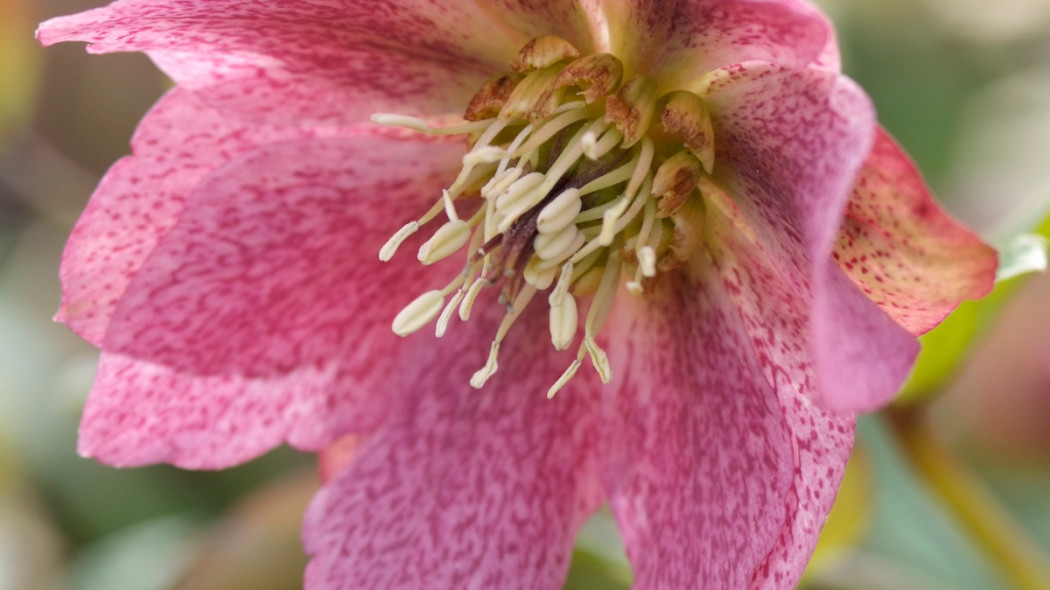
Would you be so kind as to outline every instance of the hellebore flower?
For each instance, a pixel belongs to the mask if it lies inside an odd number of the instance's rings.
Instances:
[[[38,32],[42,42],[87,41],[92,52],[144,51],[178,84],[142,121],[128,156],[107,173],[72,235],[61,268],[65,296],[58,317],[104,352],[81,428],[80,452],[117,466],[164,462],[192,468],[220,468],[248,460],[284,442],[319,452],[344,435],[354,437],[353,457],[320,491],[304,521],[308,588],[555,588],[563,581],[575,534],[588,515],[607,499],[618,521],[640,588],[787,588],[797,583],[835,494],[852,441],[855,414],[887,403],[906,376],[918,348],[915,336],[937,324],[962,299],[987,292],[996,254],[940,211],[911,163],[877,124],[867,95],[840,73],[834,33],[825,17],[801,0],[589,0],[437,2],[418,0],[122,0],[104,8],[46,22]],[[435,320],[440,339],[420,331]]]

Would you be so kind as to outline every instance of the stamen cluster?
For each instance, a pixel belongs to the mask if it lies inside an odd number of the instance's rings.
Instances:
[[[404,226],[381,248],[380,259],[388,261],[406,238],[443,214],[447,219],[418,250],[418,260],[429,265],[466,248],[466,269],[445,287],[424,293],[403,309],[393,321],[393,331],[405,337],[437,318],[436,335],[443,336],[454,314],[466,322],[482,288],[501,285],[500,300],[508,309],[492,342],[488,361],[470,380],[479,389],[497,370],[500,345],[515,321],[538,293],[545,292],[550,312],[550,338],[556,350],[568,350],[580,329],[577,298],[593,295],[583,323],[583,338],[574,361],[547,393],[552,396],[574,376],[587,355],[604,383],[612,377],[607,355],[595,341],[624,276],[628,292],[639,296],[651,291],[659,275],[683,264],[697,247],[704,221],[704,203],[700,190],[713,167],[715,150],[711,119],[701,97],[684,90],[660,95],[653,80],[638,74],[623,82],[623,64],[611,54],[583,56],[565,40],[547,35],[527,43],[505,73],[489,78],[467,106],[464,125],[434,129],[419,119],[378,113],[372,120],[432,134],[466,134],[470,146],[459,175],[427,213]]]

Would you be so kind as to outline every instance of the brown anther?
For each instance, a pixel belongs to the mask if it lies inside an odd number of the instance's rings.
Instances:
[[[704,170],[710,174],[713,168],[715,154],[714,133],[710,114],[702,99],[688,91],[673,91],[664,97],[666,104],[661,115],[661,121],[665,130],[681,139],[685,145],[703,165]]]
[[[669,218],[673,226],[671,237],[667,251],[658,259],[657,268],[658,272],[665,272],[678,267],[694,255],[702,237],[706,216],[705,203],[698,193],[694,192]]]
[[[666,218],[673,214],[682,206],[693,191],[702,173],[702,166],[699,160],[688,151],[683,150],[676,153],[669,158],[658,168],[654,177],[651,194],[657,198],[657,217]]]
[[[519,74],[507,72],[489,78],[472,98],[465,111],[464,118],[469,121],[477,121],[494,117],[498,115],[523,77]]]
[[[576,86],[582,90],[578,93],[583,96],[586,103],[590,104],[616,90],[621,81],[623,70],[622,62],[617,58],[609,54],[596,54],[583,57],[572,62],[563,69],[555,80],[555,87],[565,87]]]
[[[510,66],[514,71],[523,73],[528,71],[542,69],[566,60],[574,59],[580,56],[578,50],[565,40],[555,36],[548,35],[534,39],[526,44],[511,63]]]
[[[654,82],[643,76],[634,76],[619,91],[616,95],[610,96],[606,99],[604,121],[616,126],[623,135],[621,147],[629,148],[642,138],[648,130],[655,112],[657,97],[657,88]]]
[[[499,113],[499,117],[503,119],[528,119],[533,122],[542,120],[550,117],[558,106],[565,92],[565,88],[559,88],[554,84],[556,76],[560,70],[560,66],[551,66],[528,74],[519,82],[508,97]]]

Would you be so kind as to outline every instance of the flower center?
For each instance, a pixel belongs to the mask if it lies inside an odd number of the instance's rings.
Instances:
[[[436,263],[466,247],[466,269],[443,288],[423,293],[397,315],[391,329],[401,337],[413,333],[437,317],[436,335],[443,336],[454,313],[466,322],[481,289],[500,286],[500,300],[508,309],[493,339],[487,364],[475,373],[470,383],[479,389],[497,370],[500,345],[516,320],[539,293],[546,293],[552,345],[559,350],[569,349],[579,331],[578,297],[593,296],[582,325],[583,338],[573,362],[547,393],[550,398],[573,377],[587,356],[605,384],[612,378],[608,359],[596,340],[621,282],[637,297],[650,292],[660,275],[682,265],[697,247],[704,219],[704,202],[696,186],[711,172],[715,154],[711,120],[702,100],[692,92],[674,91],[659,97],[655,82],[639,74],[622,83],[623,65],[608,53],[581,57],[576,49],[560,38],[547,36],[533,40],[522,49],[508,71],[489,79],[475,95],[465,111],[466,125],[434,129],[417,118],[377,113],[372,120],[432,134],[466,134],[470,148],[458,177],[425,215],[401,228],[380,250],[380,260],[388,261],[406,238],[444,214],[446,220],[419,249],[418,258],[424,264]]]

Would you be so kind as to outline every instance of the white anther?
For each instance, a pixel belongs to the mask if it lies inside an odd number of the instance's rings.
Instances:
[[[537,218],[537,230],[542,233],[555,233],[572,223],[574,219],[582,209],[582,202],[579,189],[571,188],[566,190],[556,197],[541,210]]]
[[[590,357],[592,364],[596,370],[601,380],[604,384],[608,384],[612,378],[611,366],[606,354],[592,337],[588,337],[584,339],[584,344]]]
[[[650,246],[644,246],[638,249],[637,254],[639,261],[639,266],[643,275],[647,277],[651,278],[656,276],[656,254],[654,249]]]
[[[439,228],[432,237],[421,246],[418,252],[418,258],[423,264],[428,265],[441,260],[459,250],[469,239],[471,232],[471,226],[465,221],[457,219],[446,223]]]
[[[554,397],[575,375],[582,364],[579,359],[573,361],[573,362],[557,381],[550,387],[547,393],[547,398],[550,399]]]
[[[583,148],[583,152],[586,157],[591,160],[595,160],[600,156],[597,151],[597,134],[592,131],[588,131],[582,136],[581,141]]]
[[[499,161],[508,155],[504,149],[493,146],[484,146],[473,150],[463,156],[462,162],[465,167],[472,167],[479,164],[500,162]]]
[[[519,204],[528,193],[540,185],[544,179],[544,173],[532,172],[515,181],[500,195],[496,198],[496,205],[499,212],[509,211]]]
[[[446,189],[442,191],[442,201],[447,217],[450,221],[455,221],[459,219],[457,211],[456,211],[452,196],[449,190]]]
[[[572,342],[578,327],[578,312],[575,299],[570,293],[561,299],[561,305],[550,307],[550,329],[552,342],[556,350],[566,350]]]
[[[393,332],[400,336],[406,336],[418,330],[424,326],[440,312],[444,303],[444,293],[440,290],[433,290],[422,294],[401,310],[394,319],[392,325]]]
[[[452,315],[458,306],[464,295],[464,289],[460,288],[455,293],[450,301],[444,308],[436,324],[435,335],[439,338],[443,337],[446,331]]]
[[[381,125],[402,127],[434,135],[454,135],[470,133],[485,130],[493,123],[493,119],[488,119],[445,128],[436,128],[432,127],[422,119],[405,115],[384,113],[376,113],[371,116],[371,121]]]
[[[544,290],[551,286],[558,274],[557,267],[549,268],[541,268],[539,262],[539,258],[533,257],[525,267],[523,271],[523,277],[527,283],[534,286],[538,290]]]
[[[488,281],[484,278],[478,278],[469,288],[460,306],[458,311],[460,319],[465,322],[469,320],[472,307],[481,290]]]
[[[641,283],[631,280],[633,281],[628,281],[625,285],[626,288],[631,295],[638,296],[642,295],[644,293],[644,289]]]
[[[485,198],[497,197],[501,194],[523,174],[523,169],[515,167],[504,171],[496,175],[483,186],[481,190],[481,195]]]
[[[379,259],[384,262],[389,261],[394,255],[401,244],[410,236],[420,229],[420,224],[416,221],[412,221],[404,226],[393,235],[382,247],[379,252]]]
[[[562,265],[557,284],[549,296],[548,302],[551,307],[556,307],[562,305],[564,299],[568,294],[569,289],[571,286],[574,269],[574,265],[571,260]]]
[[[607,246],[611,245],[616,234],[616,226],[617,222],[627,209],[630,204],[630,198],[625,195],[611,208],[605,211],[602,218],[602,225],[601,232],[597,239],[598,244],[602,246]]]
[[[575,225],[569,224],[556,234],[538,233],[535,238],[533,243],[535,252],[538,257],[544,260],[551,260],[562,259],[572,255],[575,250],[570,250],[571,246],[577,241],[577,236],[579,232]]]
[[[491,346],[489,355],[485,366],[481,369],[474,373],[470,380],[470,384],[475,388],[479,389],[484,386],[485,382],[497,371],[498,367],[497,359],[499,350],[499,342],[493,342]]]

